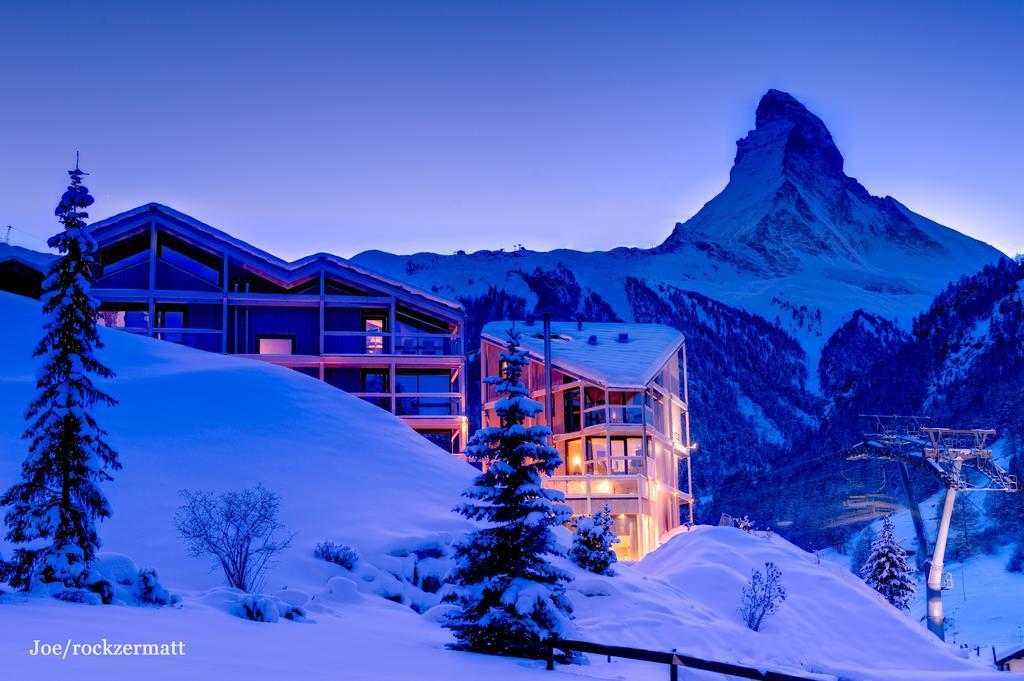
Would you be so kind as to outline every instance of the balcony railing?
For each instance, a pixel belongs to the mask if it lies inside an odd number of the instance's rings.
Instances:
[[[454,416],[461,415],[461,399],[449,397],[402,396],[396,398],[396,415],[403,416]]]
[[[602,405],[585,409],[584,414],[584,427],[606,424],[616,424],[639,425],[644,423],[644,407],[637,405]],[[654,420],[652,410],[647,408],[648,424]]]
[[[428,334],[424,333],[408,334],[395,334],[373,331],[341,331],[329,330],[324,332],[324,349],[326,354],[385,354],[427,356],[456,356],[461,354],[461,343],[457,334]]]
[[[354,392],[353,395],[390,412],[392,396],[395,398],[395,414],[399,416],[463,416],[462,402],[461,397],[453,395],[410,395],[405,393],[399,394]]]
[[[640,475],[619,475],[599,476],[595,475],[577,476],[552,476],[544,480],[543,486],[563,492],[567,497],[578,498],[646,497],[646,484]]]
[[[222,334],[221,330],[207,329],[165,328],[153,328],[153,335],[159,339],[206,351],[217,352],[222,351]]]

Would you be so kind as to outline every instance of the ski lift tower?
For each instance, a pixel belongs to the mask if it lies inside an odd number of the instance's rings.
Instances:
[[[1020,490],[1016,478],[1000,468],[992,459],[990,443],[997,433],[990,429],[951,429],[925,425],[927,419],[919,417],[873,415],[862,417],[872,422],[874,431],[865,433],[863,442],[849,450],[847,458],[854,460],[867,458],[899,462],[912,513],[916,510],[915,525],[922,548],[926,549],[923,527],[910,487],[905,465],[915,464],[937,477],[947,489],[930,562],[925,565],[927,572],[927,617],[929,629],[944,640],[944,622],[941,595],[943,588],[943,570],[944,556],[955,499],[958,492],[992,491],[1015,492]]]

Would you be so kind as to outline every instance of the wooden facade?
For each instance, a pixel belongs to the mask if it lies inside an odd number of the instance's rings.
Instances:
[[[92,293],[100,302],[100,324],[209,351],[236,355],[284,366],[327,382],[392,413],[449,452],[460,452],[467,437],[464,314],[459,304],[364,270],[335,255],[319,254],[288,263],[166,206],[149,204],[91,225],[99,246],[97,278]]]
[[[555,475],[544,479],[544,486],[562,490],[575,515],[594,513],[607,503],[616,519],[615,529],[621,540],[615,549],[621,559],[637,560],[656,548],[667,533],[679,527],[683,510],[692,523],[691,446],[684,341],[680,333],[659,325],[553,323],[552,328],[552,444],[560,451],[563,463]],[[504,322],[485,325],[481,340],[482,375],[500,375],[499,355],[505,349],[508,329],[514,325],[531,360],[523,377],[533,399],[545,404],[546,386],[542,333],[539,325]],[[637,359],[635,376],[607,375],[599,368],[610,360],[629,365],[631,358],[630,338],[646,337],[647,356]],[[499,425],[493,407],[497,396],[494,385],[482,385],[483,425]],[[542,412],[535,423],[547,424],[547,417]],[[659,335],[651,337],[656,326]]]

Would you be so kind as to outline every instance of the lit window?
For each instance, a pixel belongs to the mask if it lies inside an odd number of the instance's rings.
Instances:
[[[276,355],[293,354],[293,338],[276,338],[260,337],[258,340],[258,354]]]
[[[366,340],[366,354],[381,354],[384,350],[384,340],[383,336],[384,326],[384,319],[366,319],[364,329],[367,333]]]

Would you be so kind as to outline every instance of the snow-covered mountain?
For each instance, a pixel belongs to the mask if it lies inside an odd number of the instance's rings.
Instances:
[[[994,248],[915,213],[890,197],[874,197],[858,181],[844,174],[842,156],[823,122],[787,93],[769,89],[757,108],[754,128],[739,142],[728,185],[692,218],[678,225],[658,249],[617,248],[607,252],[503,250],[470,253],[397,255],[371,250],[353,257],[356,262],[429,289],[457,297],[482,296],[491,285],[527,299],[530,307],[544,308],[544,301],[533,280],[539,274],[567,279],[570,272],[580,292],[567,308],[553,310],[562,316],[587,313],[587,304],[607,305],[619,317],[628,321],[636,315],[626,295],[626,279],[632,278],[698,292],[778,322],[803,345],[813,368],[823,341],[858,308],[907,321],[925,308],[948,282],[1005,257]],[[623,240],[628,240],[629,225],[622,225]]]
[[[789,94],[770,89],[757,108],[754,128],[740,142],[727,186],[688,221],[679,224],[657,249],[617,248],[607,252],[501,250],[470,253],[396,255],[373,250],[354,256],[357,263],[464,302],[470,315],[470,332],[491,320],[550,311],[555,319],[620,320],[666,323],[687,335],[695,432],[701,445],[694,470],[697,489],[709,496],[727,479],[752,470],[765,470],[790,457],[793,449],[819,421],[818,364],[825,341],[858,310],[905,328],[949,282],[1006,257],[996,249],[917,214],[890,197],[877,198],[843,171],[843,158],[824,123]],[[628,239],[629,225],[623,225],[623,239]]]
[[[903,294],[934,290],[934,281],[946,283],[948,274],[936,273],[934,268],[952,266],[955,273],[972,272],[1000,256],[992,247],[916,214],[891,197],[877,198],[844,172],[844,160],[823,122],[789,94],[770,89],[757,106],[755,128],[737,143],[737,151],[728,186],[688,221],[677,226],[659,250],[672,251],[694,246],[709,251],[715,259],[766,278],[813,275],[825,280],[846,283],[868,290]]]

